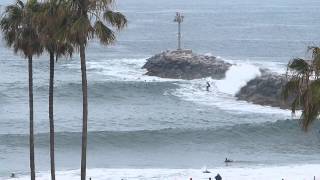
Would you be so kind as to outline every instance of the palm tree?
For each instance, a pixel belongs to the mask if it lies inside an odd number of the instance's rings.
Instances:
[[[294,114],[297,109],[302,109],[302,114],[300,120],[303,130],[307,131],[310,126],[318,117],[320,113],[320,52],[320,48],[315,46],[307,48],[311,53],[311,60],[307,60],[299,58],[292,59],[288,64],[287,75],[287,81],[283,89],[284,100],[290,100],[292,111]]]
[[[39,8],[39,12],[34,16],[34,21],[40,36],[41,42],[48,53],[50,57],[49,62],[49,115],[50,137],[50,155],[51,179],[55,180],[55,159],[54,146],[55,142],[54,133],[54,119],[53,108],[54,74],[54,64],[55,59],[57,60],[60,56],[64,55],[68,55],[71,57],[73,52],[73,48],[71,44],[58,40],[55,35],[59,28],[61,24],[66,17],[59,7],[59,2],[55,0],[51,0],[51,1],[41,4],[41,8]]]
[[[65,39],[70,42],[79,49],[80,57],[82,80],[83,108],[83,117],[82,138],[81,161],[81,180],[86,180],[86,163],[87,141],[87,134],[88,112],[88,98],[86,66],[86,62],[85,49],[89,39],[98,38],[103,45],[108,45],[112,43],[116,40],[115,33],[112,29],[110,29],[107,25],[114,27],[118,31],[124,28],[127,24],[127,19],[122,13],[113,11],[114,0],[68,0],[66,6],[69,9],[65,10],[72,13],[72,15],[69,19],[69,21],[65,23],[64,29],[60,35],[61,39]]]
[[[48,51],[50,55],[49,66],[49,115],[50,135],[50,154],[51,174],[51,180],[55,180],[55,163],[54,146],[55,142],[54,133],[55,133],[54,128],[54,122],[53,105],[53,101],[54,81],[54,64],[55,58],[56,56],[56,61],[61,55],[65,55],[69,54],[69,56],[72,56],[73,48],[67,44],[61,44],[57,43],[54,48],[48,48],[51,46],[45,46],[46,50]]]
[[[32,21],[32,15],[34,11],[38,8],[38,3],[34,0],[29,0],[25,5],[21,0],[17,0],[16,4],[12,5],[6,7],[3,18],[1,20],[0,24],[4,39],[8,47],[12,47],[15,53],[21,52],[28,60],[29,91],[29,113],[30,133],[29,139],[30,147],[30,162],[31,176],[31,180],[35,180],[34,140],[34,132],[33,103],[33,69],[32,60],[34,55],[40,55],[43,49],[40,43],[40,40],[36,30],[33,28]]]

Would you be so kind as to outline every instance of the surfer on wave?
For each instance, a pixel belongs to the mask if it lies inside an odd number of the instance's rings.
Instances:
[[[226,158],[224,162],[226,163],[230,163],[234,161],[233,160]]]
[[[206,91],[210,91],[209,90],[211,86],[209,82],[207,82]]]

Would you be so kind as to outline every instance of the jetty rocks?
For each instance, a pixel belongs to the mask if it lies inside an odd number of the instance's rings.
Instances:
[[[146,63],[142,68],[147,70],[146,75],[159,77],[163,78],[180,79],[190,80],[194,79],[198,79],[207,77],[211,77],[214,79],[224,79],[226,72],[229,68],[232,65],[221,60],[219,60],[213,56],[199,55],[192,52],[192,50],[176,50],[174,51],[166,51],[156,55],[148,59]]]
[[[289,103],[284,101],[282,95],[282,89],[285,85],[286,81],[285,75],[281,75],[273,73],[267,72],[262,72],[262,75],[251,80],[243,87],[240,90],[236,95],[237,99],[247,101],[252,103],[266,106],[279,107],[282,109],[290,109],[290,103]],[[290,102],[290,98],[289,97],[289,102]]]
[[[149,58],[142,68],[147,70],[146,75],[164,78],[189,80],[210,77],[217,80],[224,79],[227,71],[232,65],[213,56],[199,55],[194,53],[190,50],[177,50],[175,51],[166,51]],[[286,76],[274,73],[267,69],[260,69],[261,75],[251,80],[237,92],[235,96],[237,100],[241,100],[264,106],[280,107],[282,109],[290,109],[290,97],[288,102],[283,101],[282,90],[286,82]]]

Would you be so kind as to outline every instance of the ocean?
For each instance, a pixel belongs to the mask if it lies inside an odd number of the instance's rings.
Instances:
[[[141,0],[122,0],[117,2],[115,8],[125,14],[129,20],[128,27],[117,36],[118,40],[114,45],[107,47],[100,45],[97,40],[91,41],[87,48],[87,57],[89,90],[88,157],[88,174],[93,180],[118,179],[138,180],[151,179],[205,179],[220,173],[224,179],[311,179],[315,176],[320,178],[320,123],[315,123],[308,133],[303,132],[296,117],[292,117],[290,111],[272,107],[262,106],[236,100],[235,93],[250,80],[260,75],[259,68],[267,68],[274,72],[285,73],[287,62],[294,57],[307,57],[307,46],[319,45],[320,33],[320,0],[226,0],[222,1],[212,0],[163,0],[159,1]],[[21,180],[26,179],[29,171],[28,118],[28,92],[27,61],[20,55],[14,55],[11,49],[7,48],[3,40],[0,44],[0,121],[0,179],[6,179],[13,171]],[[73,58],[60,58],[56,64],[54,104],[56,139],[56,167],[59,179],[79,179],[82,115],[81,76],[80,72],[79,55],[75,54]],[[208,78],[193,80],[176,80],[145,76],[146,70],[141,69],[147,58],[168,49],[177,49],[177,25],[173,21],[176,11],[182,12],[185,17],[182,27],[182,47],[200,54],[210,54],[233,64],[225,79],[215,80]],[[36,171],[40,180],[49,179],[50,164],[49,159],[48,82],[48,54],[34,59],[34,78]],[[0,4],[2,9],[14,0],[2,0]],[[224,160],[227,157],[236,161],[226,167]],[[207,80],[213,84],[209,93],[205,89]],[[209,174],[201,173],[204,166],[213,173]]]

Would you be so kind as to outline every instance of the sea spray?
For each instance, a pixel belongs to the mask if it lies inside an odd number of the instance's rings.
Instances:
[[[234,65],[230,67],[226,74],[226,78],[222,80],[216,81],[216,85],[219,91],[222,92],[229,94],[234,95],[239,91],[241,87],[245,86],[247,82],[256,77],[261,75],[261,73],[258,67],[251,64],[234,64]]]
[[[241,63],[237,64],[233,64],[226,74],[226,78],[221,80],[216,80],[209,78],[199,79],[188,81],[182,81],[175,83],[181,87],[176,89],[172,94],[185,100],[209,106],[214,106],[231,113],[240,114],[256,113],[269,114],[280,115],[287,118],[291,116],[290,111],[281,109],[274,107],[265,106],[257,105],[243,101],[238,101],[234,95],[239,91],[241,87],[245,86],[247,82],[262,74],[260,73],[260,67],[250,63]],[[209,82],[211,85],[209,91],[206,91],[206,82]]]

